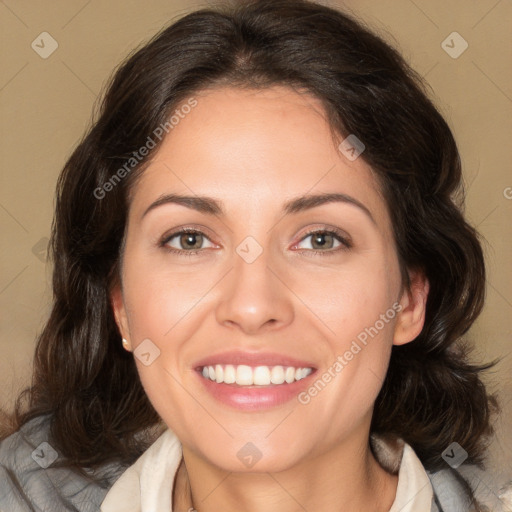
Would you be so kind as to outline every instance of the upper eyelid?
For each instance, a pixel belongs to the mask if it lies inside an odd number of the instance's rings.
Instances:
[[[183,226],[175,228],[171,230],[165,232],[160,238],[160,240],[167,240],[185,232],[199,233],[211,238],[209,231],[206,227],[202,226],[188,225]]]

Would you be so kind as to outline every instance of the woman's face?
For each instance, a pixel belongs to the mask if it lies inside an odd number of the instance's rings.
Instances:
[[[392,344],[410,341],[421,331],[425,287],[419,287],[419,299],[401,291],[400,273],[388,210],[369,166],[352,152],[340,151],[334,144],[319,101],[281,86],[263,90],[215,89],[195,95],[196,107],[183,109],[135,189],[130,207],[122,269],[122,291],[113,292],[113,303],[120,331],[131,344],[141,381],[153,406],[190,452],[228,471],[248,471],[258,458],[254,471],[279,471],[321,454],[360,434],[367,436],[374,403],[386,373]],[[337,200],[313,201],[307,198],[338,193]]]

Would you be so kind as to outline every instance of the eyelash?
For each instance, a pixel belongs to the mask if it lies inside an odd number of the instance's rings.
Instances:
[[[346,251],[352,248],[352,242],[340,231],[334,228],[328,229],[317,229],[309,231],[300,239],[298,243],[301,242],[309,236],[320,233],[324,234],[331,235],[341,243],[341,247],[324,251],[312,249],[302,249],[297,252],[306,252],[324,256],[338,253],[340,251]],[[196,234],[200,234],[208,238],[205,233],[199,230],[191,228],[184,228],[169,235],[165,235],[160,241],[158,245],[163,249],[171,253],[177,254],[179,256],[184,256],[189,257],[198,254],[206,249],[190,250],[192,251],[181,250],[169,247],[166,244],[171,240],[177,236],[188,233]]]

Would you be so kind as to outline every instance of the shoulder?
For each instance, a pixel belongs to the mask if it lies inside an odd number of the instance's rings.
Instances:
[[[399,475],[399,488],[397,494],[402,491],[405,496],[405,501],[409,500],[408,495],[413,487],[419,495],[429,482],[432,489],[431,496],[432,503],[430,512],[466,512],[470,511],[471,498],[467,488],[467,484],[458,472],[449,467],[436,471],[428,471],[416,454],[413,448],[402,439],[395,436],[382,434],[378,435],[372,434],[370,439],[372,448],[377,459],[384,468],[392,473]]]
[[[455,471],[448,468],[436,471],[425,471],[430,480],[433,490],[435,503],[437,507],[436,512],[469,512],[471,505],[471,499],[468,493],[467,487],[462,480],[462,477]]]
[[[84,469],[89,478],[67,468],[51,467],[60,456],[49,441],[50,416],[40,416],[29,421],[17,431],[0,442],[0,510],[14,512],[30,510],[48,510],[92,512],[99,511],[101,502],[109,489],[126,468],[117,464],[108,464],[95,471]]]

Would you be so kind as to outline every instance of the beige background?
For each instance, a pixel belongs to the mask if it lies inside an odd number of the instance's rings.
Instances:
[[[0,287],[0,404],[8,405],[20,388],[28,383],[35,337],[49,311],[51,269],[45,264],[44,249],[50,230],[55,182],[60,170],[89,123],[98,95],[111,71],[131,50],[173,19],[206,3],[164,0],[89,0],[0,0],[1,71],[0,80],[1,121],[0,139],[2,159],[0,197],[0,224],[2,232]],[[473,358],[480,360],[503,356],[503,361],[491,376],[493,389],[500,390],[505,411],[496,424],[499,434],[493,445],[489,471],[478,475],[479,491],[496,510],[505,505],[497,499],[501,485],[512,480],[512,387],[511,331],[512,295],[511,237],[512,187],[511,159],[512,133],[512,2],[508,0],[394,0],[323,1],[328,5],[342,7],[365,21],[399,49],[413,66],[427,79],[432,89],[432,96],[453,129],[461,151],[467,188],[467,216],[485,238],[489,277],[486,309],[470,332],[478,347]],[[44,60],[30,45],[43,32],[47,32],[58,42],[58,49]],[[457,59],[444,51],[441,43],[456,30],[469,46]],[[444,43],[460,50],[460,41],[451,37]]]

